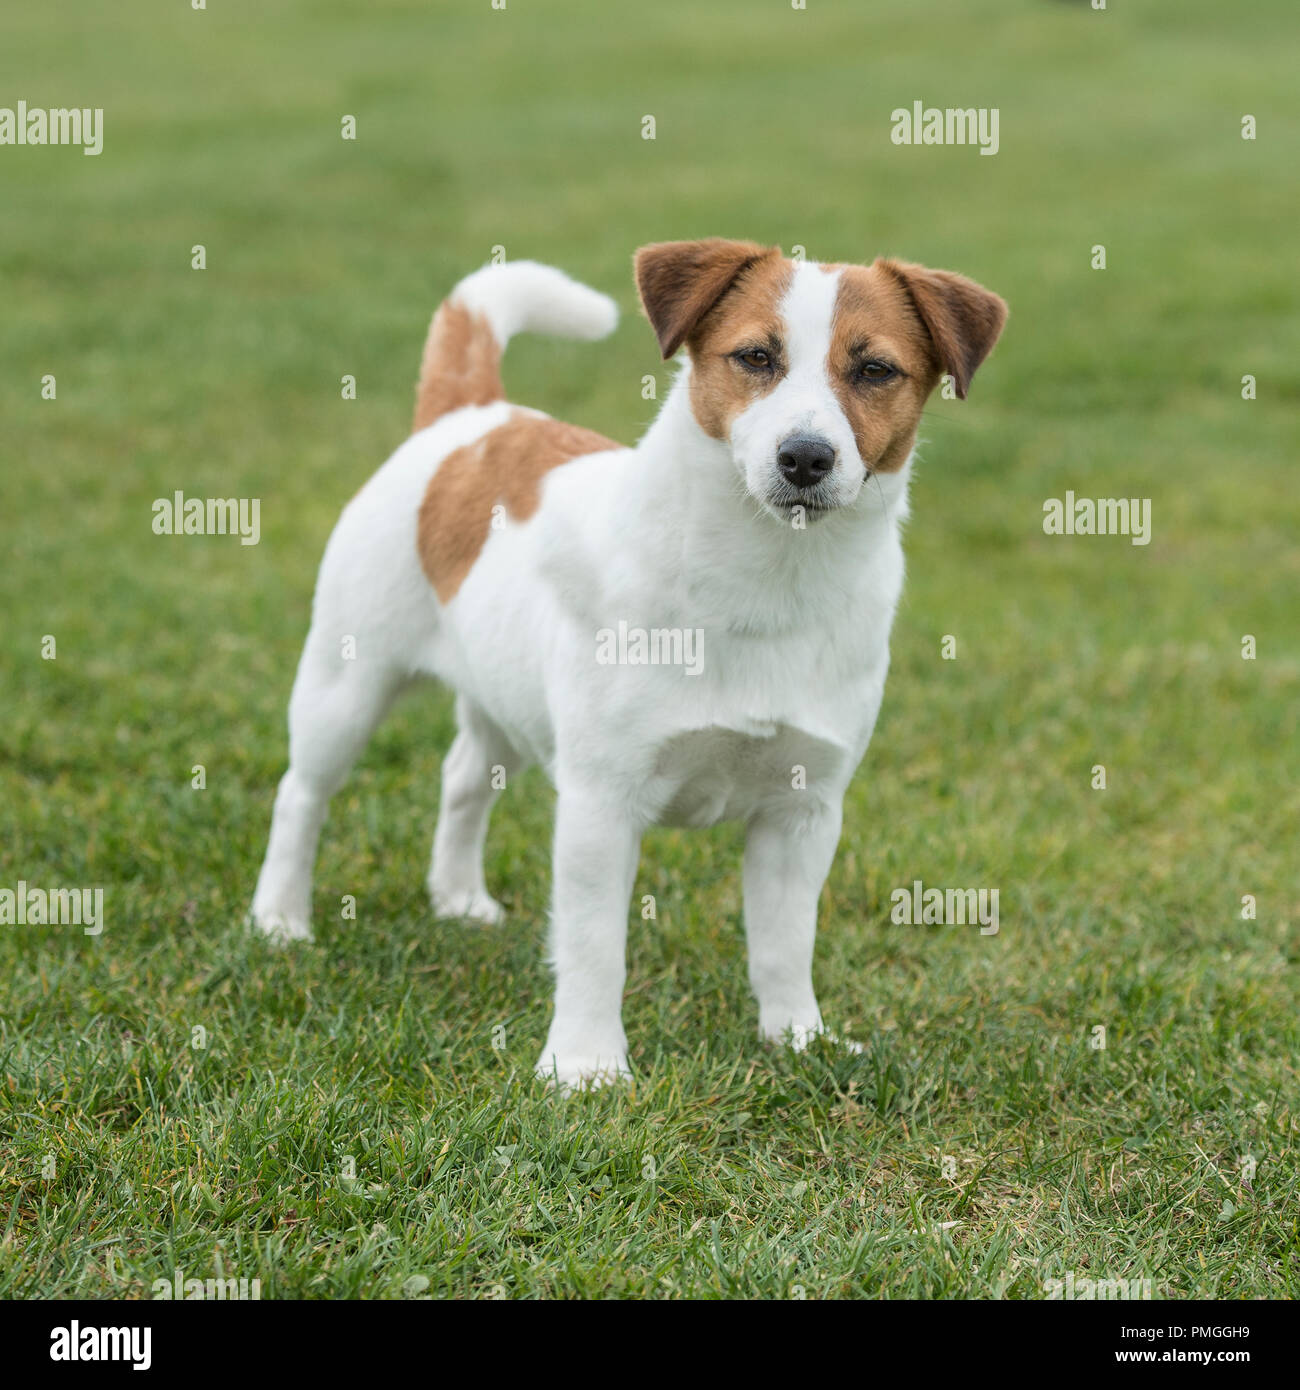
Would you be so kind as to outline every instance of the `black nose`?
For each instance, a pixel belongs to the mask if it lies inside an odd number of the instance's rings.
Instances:
[[[788,439],[780,446],[777,462],[784,477],[797,488],[804,489],[816,485],[832,468],[835,461],[835,451],[830,444],[821,439],[805,436],[796,436]]]

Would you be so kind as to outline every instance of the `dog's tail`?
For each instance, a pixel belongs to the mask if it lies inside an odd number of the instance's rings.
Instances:
[[[487,266],[464,278],[434,314],[423,353],[418,383],[413,429],[417,432],[448,412],[467,405],[484,405],[505,398],[499,364],[506,344],[514,334],[523,331],[590,340],[606,337],[615,328],[619,313],[613,299],[569,278],[558,270],[528,260]]]

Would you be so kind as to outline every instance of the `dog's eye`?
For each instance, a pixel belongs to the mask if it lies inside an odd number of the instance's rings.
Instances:
[[[896,369],[888,363],[875,359],[864,362],[858,369],[858,379],[874,382],[879,382],[887,380],[897,374]]]
[[[759,371],[768,369],[772,364],[770,355],[766,350],[754,348],[740,351],[734,354],[737,360],[750,369]]]

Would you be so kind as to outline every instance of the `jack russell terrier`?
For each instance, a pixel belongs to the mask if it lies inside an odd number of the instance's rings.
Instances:
[[[998,338],[1008,312],[1002,299],[963,276],[884,258],[868,266],[796,262],[756,243],[709,239],[644,246],[634,257],[639,297],[665,359],[688,349],[660,413],[635,448],[506,401],[499,370],[504,345],[520,331],[599,340],[616,327],[616,304],[554,269],[525,261],[483,268],[461,282],[434,315],[421,364],[414,431],[345,508],[323,554],[310,628],[289,704],[289,768],[278,786],[267,853],[251,907],[254,924],[275,939],[310,939],[311,877],[326,806],[397,693],[416,678],[433,676],[455,689],[458,733],[446,757],[428,885],[436,915],[496,924],[503,911],[485,889],[482,860],[490,807],[504,779],[537,762],[556,786],[550,955],[556,974],[554,1017],[536,1070],[563,1088],[599,1083],[629,1072],[621,1013],[629,906],[644,828],[745,821],[743,897],[751,982],[763,1037],[800,1046],[824,1028],[811,977],[818,899],[840,836],[844,792],[866,749],[880,708],[904,566],[900,539],[919,415],[943,373],[959,398]]]

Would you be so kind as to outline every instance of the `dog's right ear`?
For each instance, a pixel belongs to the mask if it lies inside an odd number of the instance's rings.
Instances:
[[[761,259],[780,254],[777,248],[719,238],[651,244],[637,250],[634,260],[635,277],[642,305],[656,335],[664,360],[673,355],[743,270]]]

